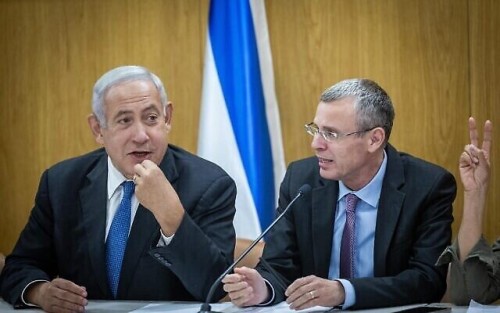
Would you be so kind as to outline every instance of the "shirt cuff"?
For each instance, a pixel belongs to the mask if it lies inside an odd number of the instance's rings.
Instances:
[[[274,300],[275,296],[275,292],[273,287],[267,279],[264,279],[267,289],[271,292],[271,296],[269,300],[263,303],[258,304],[257,306],[266,306],[271,304]]]
[[[488,271],[490,276],[495,277],[497,276],[497,272],[500,267],[496,257],[491,247],[483,236],[481,237],[471,250],[469,254],[463,262],[465,268],[469,268],[469,263],[475,263],[474,259],[478,260],[485,265]]]
[[[456,240],[450,246],[446,247],[439,257],[435,265],[437,266],[446,265],[452,262],[457,263],[455,262],[459,262],[458,253],[458,244]]]
[[[168,246],[171,242],[174,236],[175,236],[175,232],[172,236],[167,236],[163,234],[162,230],[160,228],[160,233],[161,235],[159,240],[157,244],[157,247],[163,247]]]
[[[478,259],[487,266],[488,270],[494,274],[495,270],[499,265],[495,264],[496,260],[491,248],[485,238],[481,236],[477,243],[474,245],[469,253],[461,263],[459,257],[459,248],[457,239],[451,245],[446,248],[438,259],[436,263],[438,266],[450,263],[454,264],[461,267],[466,265],[468,263],[473,259]]]
[[[26,285],[26,286],[22,291],[21,296],[21,300],[24,305],[31,307],[38,307],[37,305],[30,303],[25,300],[25,293],[28,288],[35,283],[42,282],[50,282],[46,280],[35,280]]]
[[[344,289],[345,297],[344,303],[342,305],[341,303],[342,310],[348,309],[350,307],[354,305],[356,301],[356,297],[354,288],[351,282],[345,279],[337,279],[342,285]]]

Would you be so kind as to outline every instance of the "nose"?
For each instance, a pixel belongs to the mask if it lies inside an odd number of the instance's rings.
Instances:
[[[142,144],[148,141],[149,140],[149,136],[147,132],[147,127],[141,123],[139,122],[140,123],[136,123],[134,131],[133,140],[135,142]]]
[[[326,141],[320,133],[318,131],[313,137],[313,138],[311,142],[311,146],[314,150],[318,150],[325,149],[326,147]]]

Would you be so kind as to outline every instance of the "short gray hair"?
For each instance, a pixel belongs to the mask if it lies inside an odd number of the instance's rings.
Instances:
[[[358,129],[363,130],[371,129],[377,127],[381,127],[385,130],[386,136],[386,143],[390,136],[395,115],[394,107],[390,98],[386,92],[378,84],[371,80],[357,78],[344,80],[326,89],[321,95],[320,101],[327,103],[342,99],[346,97],[355,97],[354,107],[356,112],[356,122]]]
[[[106,128],[106,120],[104,106],[104,99],[110,88],[123,82],[128,81],[140,80],[143,81],[151,81],[155,86],[159,93],[161,102],[165,114],[167,105],[167,94],[163,84],[159,78],[145,67],[137,66],[122,66],[110,70],[100,77],[95,84],[93,89],[92,106],[92,110],[98,121],[101,127]]]

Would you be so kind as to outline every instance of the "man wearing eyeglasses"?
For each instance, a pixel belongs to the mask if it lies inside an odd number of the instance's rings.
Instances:
[[[244,306],[273,304],[286,300],[291,309],[301,310],[314,306],[337,307],[343,309],[358,309],[438,302],[446,290],[446,267],[433,266],[441,252],[451,241],[452,205],[456,195],[456,183],[454,177],[443,168],[398,151],[388,143],[395,113],[391,100],[385,91],[373,81],[365,79],[351,79],[342,81],[325,90],[321,96],[313,122],[306,124],[304,129],[313,137],[311,145],[316,156],[291,163],[280,188],[279,210],[285,208],[302,185],[308,183],[312,188],[312,192],[299,199],[268,237],[263,256],[266,264],[259,264],[256,269],[236,268],[235,273],[224,277],[224,287],[235,305]]]

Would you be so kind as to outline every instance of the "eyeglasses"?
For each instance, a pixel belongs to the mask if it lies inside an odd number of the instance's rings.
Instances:
[[[369,129],[363,130],[347,133],[340,133],[329,131],[321,130],[320,131],[318,126],[314,123],[310,123],[305,125],[304,126],[307,133],[314,137],[315,135],[319,133],[326,141],[331,142],[339,140],[341,138],[370,131],[377,127],[374,127]]]

